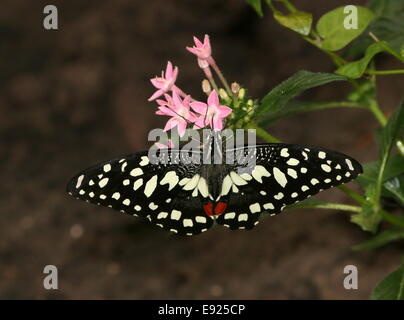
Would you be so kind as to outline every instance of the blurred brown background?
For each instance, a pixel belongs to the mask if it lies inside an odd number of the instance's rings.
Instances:
[[[192,43],[192,35],[210,34],[216,60],[230,81],[236,80],[246,86],[254,97],[260,97],[278,83],[299,70],[331,72],[335,69],[326,56],[274,22],[267,9],[264,19],[259,19],[243,0],[175,1],[160,0],[146,1],[128,0],[50,1],[3,0],[0,15],[0,170],[2,178],[0,188],[0,299],[33,298],[77,298],[150,299],[165,298],[284,299],[351,299],[368,298],[371,288],[400,263],[400,246],[393,246],[369,252],[353,252],[350,248],[370,236],[349,222],[349,213],[321,210],[296,210],[262,221],[254,230],[235,232],[219,227],[199,236],[188,238],[170,236],[147,222],[74,200],[65,195],[65,184],[77,171],[99,161],[148,148],[147,134],[150,129],[163,126],[166,118],[154,115],[155,105],[146,101],[153,91],[149,78],[160,73],[168,59],[180,67],[179,85],[194,96],[202,98],[200,87],[202,75],[193,56],[183,49]],[[374,159],[377,151],[373,143],[372,131],[378,124],[367,112],[360,110],[334,109],[296,116],[279,121],[270,132],[286,142],[318,145],[348,153],[362,162]],[[402,96],[403,76],[379,77],[379,99],[385,112],[390,114]],[[303,98],[312,101],[339,100],[348,90],[347,84],[336,83],[308,91]],[[298,1],[298,7],[319,16],[323,13],[345,3],[338,1]],[[59,268],[59,290],[47,291],[42,287],[43,267],[50,263]],[[359,268],[359,290],[349,292],[343,288],[343,267],[350,263]],[[42,25],[45,4],[55,4],[59,10],[59,31],[46,31]],[[339,202],[350,202],[337,189],[322,193],[321,198]],[[378,63],[379,69],[395,67],[385,55]],[[362,4],[366,2],[350,0],[349,4]]]

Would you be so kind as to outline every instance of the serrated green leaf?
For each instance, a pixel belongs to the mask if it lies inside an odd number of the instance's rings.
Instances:
[[[321,46],[324,50],[335,51],[340,50],[361,34],[367,27],[374,17],[373,12],[367,8],[359,6],[355,6],[357,9],[357,29],[347,29],[344,24],[344,21],[349,18],[349,14],[344,12],[345,6],[339,7],[323,15],[319,20],[316,27],[319,34],[323,39]]]
[[[298,33],[306,36],[310,33],[311,29],[312,21],[312,14],[300,11],[299,11],[285,15],[278,11],[275,11],[273,16],[277,21],[280,24]]]
[[[262,7],[261,0],[246,0],[246,1],[256,12],[260,17],[263,17],[263,12]]]
[[[401,266],[396,270],[391,273],[377,285],[371,294],[371,300],[404,300],[404,266]]]
[[[284,107],[288,101],[297,96],[306,90],[311,88],[335,81],[342,81],[347,79],[340,75],[325,73],[316,73],[305,71],[300,71],[281,83],[270,91],[262,100],[254,115],[258,122],[264,114],[276,112]]]
[[[353,247],[353,250],[365,250],[377,248],[385,245],[391,242],[399,240],[404,238],[404,230],[387,230],[383,232],[382,232],[368,240],[367,241]]]
[[[346,76],[346,77],[354,79],[360,78],[366,70],[368,65],[375,55],[383,51],[384,51],[384,47],[381,42],[376,42],[368,47],[363,58],[357,61],[346,64],[337,69],[335,73]]]

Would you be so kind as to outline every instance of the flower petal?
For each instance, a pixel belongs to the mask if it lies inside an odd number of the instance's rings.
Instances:
[[[173,67],[171,62],[169,61],[168,61],[165,73],[165,78],[167,79],[171,79],[173,75]]]
[[[187,124],[188,123],[184,120],[180,120],[177,127],[178,132],[180,136],[180,137],[184,136],[186,130]]]
[[[196,47],[198,48],[203,46],[203,43],[195,36],[194,35],[193,39]]]
[[[218,106],[218,108],[217,109],[220,116],[220,117],[224,118],[228,116],[228,115],[232,113],[233,110],[229,107],[225,106]]]
[[[150,101],[151,101],[159,97],[164,94],[164,91],[159,89],[160,90],[158,90],[147,100]]]
[[[207,108],[207,104],[199,101],[195,101],[191,103],[191,108],[195,111],[203,115],[206,113]]]
[[[217,93],[216,90],[213,90],[210,94],[207,101],[208,102],[208,106],[212,106],[216,107],[219,106],[220,102],[219,103],[219,98]]]
[[[216,130],[214,131],[219,131],[223,129],[223,122],[222,118],[221,118],[218,116],[214,116],[213,119],[213,125],[212,129]]]
[[[166,131],[170,130],[178,124],[178,119],[176,118],[170,118],[172,119],[168,120],[165,126],[164,131]]]

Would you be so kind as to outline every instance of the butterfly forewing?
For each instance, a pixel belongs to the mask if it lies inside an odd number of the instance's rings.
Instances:
[[[256,163],[254,169],[249,173],[239,173],[238,168],[245,166],[241,164],[230,166],[228,177],[224,177],[221,199],[226,199],[228,206],[226,213],[216,219],[217,223],[224,225],[233,229],[248,229],[257,224],[261,212],[266,212],[272,215],[279,213],[285,206],[305,199],[321,191],[353,180],[362,172],[362,167],[357,161],[350,157],[338,152],[315,147],[285,144],[264,144],[255,146]],[[234,153],[241,149],[227,150],[227,152]],[[243,151],[246,155],[249,149],[245,147]]]
[[[155,224],[173,233],[189,235],[198,234],[205,231],[213,225],[213,218],[207,217],[201,209],[203,200],[194,189],[187,188],[188,182],[194,184],[193,177],[197,177],[200,165],[194,164],[184,164],[185,161],[173,163],[174,156],[169,158],[167,163],[152,163],[147,152],[139,152],[98,164],[83,171],[74,177],[67,186],[68,193],[82,200],[108,207],[129,214],[146,218]],[[195,181],[197,186],[199,181]]]

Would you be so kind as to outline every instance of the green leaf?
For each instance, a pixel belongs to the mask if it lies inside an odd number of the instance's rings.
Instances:
[[[309,35],[311,30],[312,20],[312,14],[300,11],[299,11],[285,15],[278,11],[275,11],[273,16],[277,21],[280,24],[300,34],[305,36]]]
[[[391,273],[377,285],[371,294],[371,300],[404,300],[404,266],[401,266],[396,270]]]
[[[391,156],[388,160],[385,169],[383,177],[383,181],[387,181],[404,173],[404,157],[399,154]],[[364,170],[363,174],[359,176],[356,180],[362,187],[366,187],[370,183],[376,183],[378,174],[378,161],[374,162],[370,162],[363,165]]]
[[[391,242],[399,240],[404,238],[404,230],[387,230],[373,237],[367,241],[353,247],[353,250],[365,250],[377,248],[385,245]]]
[[[376,14],[376,19],[374,23],[372,23],[370,30],[372,32],[382,40],[387,41],[390,47],[394,50],[399,53],[402,46],[404,42],[404,26],[403,22],[404,16],[404,1],[390,0],[369,0],[369,8]]]
[[[360,226],[364,231],[368,231],[374,233],[377,231],[378,226],[382,220],[382,216],[379,213],[379,208],[374,205],[374,201],[371,201],[375,198],[376,190],[376,184],[371,184],[366,187],[365,192],[366,198],[371,200],[362,205],[362,212],[352,215],[351,216],[351,222],[352,222]]]
[[[346,64],[342,66],[335,71],[338,74],[343,75],[349,78],[356,79],[361,77],[366,70],[368,65],[375,55],[383,51],[384,51],[384,47],[381,42],[376,42],[368,47],[363,58],[357,61]]]
[[[387,181],[383,184],[383,187],[392,194],[394,198],[404,206],[404,176],[399,176],[401,177],[396,177]]]
[[[380,152],[381,158],[388,154],[395,141],[401,132],[404,128],[404,100],[399,107],[391,117],[386,125],[382,130],[381,135],[381,148]]]
[[[380,197],[382,192],[385,170],[388,162],[390,150],[404,125],[404,100],[400,106],[390,118],[385,127],[381,130],[379,135],[380,147],[380,157],[377,168],[378,168],[376,182],[366,186],[365,191],[367,202],[363,207],[363,211],[356,215],[351,216],[351,221],[361,226],[363,230],[375,232],[382,217],[380,213],[381,208],[380,203]]]
[[[339,81],[346,80],[346,78],[340,75],[325,73],[316,73],[305,71],[300,71],[281,83],[270,91],[262,100],[254,115],[258,123],[263,114],[276,112],[283,108],[287,103],[290,100],[308,89],[334,81]]]
[[[404,44],[404,26],[403,22],[404,18],[404,1],[394,0],[369,0],[369,7],[375,14],[375,18],[369,26],[367,32],[358,38],[349,49],[345,57],[354,57],[364,53],[365,49],[374,41],[368,36],[368,32],[371,32],[381,40],[387,41],[389,47],[399,54],[403,44]]]
[[[261,0],[246,0],[249,5],[253,8],[260,17],[263,17],[263,12],[262,7]]]
[[[344,13],[345,6],[335,9],[323,15],[319,20],[317,24],[317,30],[320,36],[324,39],[321,44],[321,47],[326,50],[333,51],[340,50],[361,34],[367,27],[374,17],[373,12],[367,8],[359,6],[355,6],[357,9],[357,29],[346,29],[343,22],[350,17],[350,13]]]

